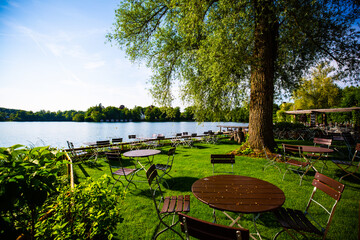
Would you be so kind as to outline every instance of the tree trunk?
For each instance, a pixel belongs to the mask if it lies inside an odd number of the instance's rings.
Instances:
[[[275,143],[273,133],[273,120],[272,116],[273,112],[274,82],[275,63],[277,55],[277,39],[279,28],[276,16],[273,10],[274,9],[273,2],[268,0],[263,1],[259,0],[254,2],[254,6],[256,14],[255,30],[254,35],[255,39],[254,46],[254,58],[255,60],[251,67],[251,88],[250,99],[249,122],[249,143],[251,148],[256,149],[262,149],[263,145],[270,149],[274,149]]]

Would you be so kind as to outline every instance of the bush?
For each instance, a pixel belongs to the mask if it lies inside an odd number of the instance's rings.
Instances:
[[[113,232],[120,221],[120,208],[118,202],[119,198],[123,198],[124,194],[114,193],[108,187],[111,179],[108,175],[104,175],[97,181],[93,181],[89,178],[72,189],[68,187],[62,189],[56,199],[48,204],[46,217],[36,224],[37,232],[36,236],[42,239],[111,239],[113,236]]]
[[[0,148],[0,239],[16,239],[20,234],[27,238],[32,239],[35,232],[35,225],[42,207],[48,197],[57,193],[56,188],[61,184],[59,176],[63,175],[64,165],[62,159],[63,154],[56,150],[51,149],[48,147],[38,147],[30,149],[22,145],[15,145],[8,148]]]

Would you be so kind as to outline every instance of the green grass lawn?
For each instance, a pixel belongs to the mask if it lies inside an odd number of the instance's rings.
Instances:
[[[164,195],[190,195],[191,207],[189,215],[212,222],[212,209],[195,198],[190,190],[192,185],[197,179],[213,175],[210,160],[210,154],[227,153],[238,148],[238,144],[225,140],[217,144],[206,144],[196,143],[194,148],[182,147],[177,147],[173,168],[171,172],[173,179],[167,181],[171,187],[167,188],[163,183],[162,188]],[[130,185],[124,200],[120,201],[122,208],[121,218],[118,225],[116,239],[151,239],[156,233],[159,221],[157,217],[147,182],[137,182],[137,189]],[[297,209],[304,210],[313,188],[311,183],[315,173],[311,170],[304,178],[302,186],[298,185],[300,179],[296,173],[287,173],[283,182],[282,178],[285,168],[285,164],[279,163],[282,173],[273,167],[269,167],[263,172],[263,167],[267,160],[262,158],[254,158],[237,156],[234,168],[235,174],[258,178],[274,184],[284,191],[286,198],[284,206]],[[359,216],[360,182],[351,176],[344,179],[345,190],[335,212],[327,239],[357,239],[359,229]],[[77,181],[82,181],[87,175],[94,179],[106,174],[110,175],[110,169],[104,158],[99,158],[96,166],[83,164],[74,168]],[[271,213],[263,213],[256,222],[263,239],[271,239],[281,229]],[[338,180],[342,173],[335,165],[329,162],[329,169],[324,169],[323,174]],[[170,146],[161,148],[162,154],[155,156],[154,163],[166,163],[167,157],[166,153]],[[246,215],[241,220],[242,226],[253,232],[252,215]],[[223,213],[217,212],[218,223],[227,225],[231,222]],[[159,239],[178,239],[177,235],[169,231],[160,235]],[[319,195],[324,202],[333,203],[329,198]],[[277,239],[289,239],[285,232]],[[321,169],[322,163],[318,161],[316,169]],[[135,180],[146,180],[136,175]],[[305,142],[285,141],[292,143],[303,143]],[[176,229],[180,229],[179,224]],[[235,216],[237,214],[229,214]]]

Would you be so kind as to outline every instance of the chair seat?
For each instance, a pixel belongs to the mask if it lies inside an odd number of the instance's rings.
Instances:
[[[169,167],[170,169],[170,166],[165,164],[157,164],[156,163],[155,168],[159,170],[166,171]]]
[[[122,176],[126,175],[126,176],[135,172],[136,170],[137,169],[122,168],[124,169],[120,169],[112,173],[113,174]]]
[[[277,219],[282,226],[283,228],[290,229],[294,229],[294,230],[323,235],[323,233],[313,225],[302,211],[286,208],[281,208],[273,213],[275,214],[275,215]]]
[[[299,167],[305,167],[309,165],[309,164],[308,162],[304,162],[293,159],[289,159],[285,162],[288,164]]]
[[[179,196],[171,196],[165,197],[163,205],[161,210],[160,213],[164,213],[181,212],[189,212],[190,210],[190,195],[184,195],[186,196],[181,195]]]

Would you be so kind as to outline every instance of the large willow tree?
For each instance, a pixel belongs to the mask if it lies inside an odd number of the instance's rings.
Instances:
[[[206,117],[216,121],[225,116],[250,95],[249,143],[252,148],[260,148],[263,144],[271,149],[274,145],[272,114],[274,97],[282,90],[292,91],[303,74],[320,60],[328,60],[337,62],[339,71],[343,73],[346,79],[359,80],[359,34],[352,28],[359,15],[359,6],[355,1],[297,0],[148,0],[122,0],[116,12],[116,21],[111,32],[108,36],[109,41],[119,44],[133,61],[144,60],[153,71],[151,92],[158,104],[169,105],[173,98],[171,87],[179,83],[183,100],[195,106],[197,120],[202,121]]]

